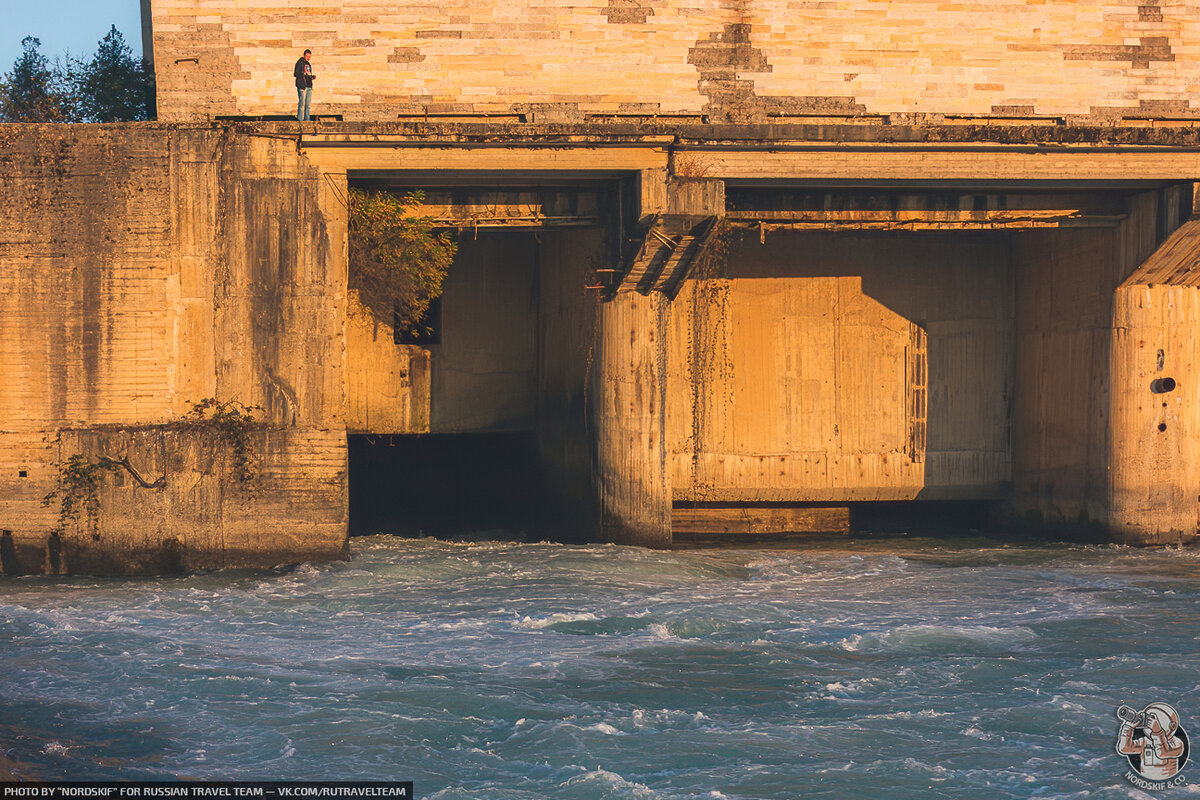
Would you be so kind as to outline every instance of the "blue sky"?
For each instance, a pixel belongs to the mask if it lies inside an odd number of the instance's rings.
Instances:
[[[4,20],[0,30],[0,73],[8,73],[20,52],[20,39],[29,34],[41,39],[43,53],[53,57],[69,49],[73,55],[90,55],[98,42],[114,23],[120,30],[136,56],[141,56],[140,0],[0,0],[0,19]]]

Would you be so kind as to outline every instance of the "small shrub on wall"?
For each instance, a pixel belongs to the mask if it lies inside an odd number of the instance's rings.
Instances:
[[[402,333],[416,335],[423,333],[418,328],[431,302],[441,294],[444,277],[457,252],[457,247],[450,231],[437,228],[434,218],[416,214],[424,200],[423,192],[413,192],[400,196],[384,191],[373,193],[351,188],[349,210],[349,287],[377,321],[396,328]]]

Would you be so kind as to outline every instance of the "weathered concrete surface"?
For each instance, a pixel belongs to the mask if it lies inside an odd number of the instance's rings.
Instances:
[[[1053,116],[1194,118],[1200,17],[1196,2],[1108,2],[999,0],[985,6],[921,0],[886,3],[869,0],[798,4],[781,0],[659,0],[612,0],[588,4],[518,0],[479,4],[461,0],[436,5],[378,0],[305,0],[285,6],[266,0],[235,2],[151,1],[159,113],[162,119],[295,113],[292,66],[304,48],[314,49],[314,112],[366,120],[444,114],[584,120],[599,117],[753,120],[933,112],[946,115],[990,115],[1003,119]]]
[[[62,429],[50,452],[62,461],[77,453],[126,459],[145,482],[165,484],[160,488],[146,488],[125,468],[102,474],[97,515],[85,511],[68,522],[60,535],[15,530],[12,550],[0,559],[4,573],[162,574],[237,566],[266,566],[346,557],[346,539],[335,534],[345,499],[346,454],[344,434],[289,428],[266,428],[249,433],[249,479],[243,479],[229,440],[218,430],[206,427],[112,425],[82,429]],[[57,501],[48,508],[46,531],[57,526]]]
[[[414,345],[396,344],[393,327],[376,319],[351,294],[346,322],[346,428],[351,433],[400,434],[428,433],[430,429],[430,355],[428,349]]]
[[[596,447],[595,472],[601,509],[601,532],[605,541],[659,547],[669,546],[672,540],[670,446],[668,425],[671,357],[670,348],[671,301],[659,291],[635,291],[623,282],[617,292],[601,304],[598,312],[596,354],[592,380],[597,403],[593,412]],[[703,216],[724,216],[724,185],[711,178],[680,183],[671,179],[668,169],[643,170],[639,180],[641,225],[645,229],[649,215],[684,214]]]
[[[829,502],[1000,497],[1010,477],[1009,436],[1013,349],[1012,269],[1004,234],[825,231],[732,234],[724,275],[690,280],[671,308],[668,420],[673,494],[677,501]]]
[[[1200,224],[1194,220],[1185,224],[1116,289],[1113,312],[1112,369],[1112,434],[1110,462],[1112,501],[1111,526],[1118,537],[1140,543],[1178,543],[1193,540],[1200,529],[1200,404],[1195,402],[1200,381]]]
[[[606,263],[606,231],[600,227],[578,230],[552,230],[541,232],[539,246],[537,433],[538,450],[543,469],[539,482],[544,493],[540,526],[546,534],[567,540],[596,541],[601,538],[601,513],[595,477],[596,439],[592,415],[599,400],[591,381],[597,343],[599,310],[596,292],[588,289],[588,272],[598,263]]]
[[[759,150],[787,149],[795,143],[941,145],[1070,145],[1108,148],[1126,146],[1184,147],[1200,143],[1200,124],[1188,120],[1128,119],[1108,122],[1060,119],[1003,121],[987,117],[954,120],[938,113],[885,115],[869,118],[824,119],[797,121],[788,120],[751,123],[709,123],[654,119],[618,122],[608,118],[584,122],[489,120],[456,121],[434,118],[411,121],[245,121],[225,123],[238,131],[302,136],[306,145],[326,145],[344,141],[407,141],[412,145],[481,144],[500,145],[618,143],[675,143],[690,148],[720,149],[726,145],[757,145]],[[197,123],[158,123],[190,129]],[[1054,150],[1040,153],[1050,157],[1067,153]]]
[[[677,542],[682,534],[688,534],[718,537],[727,541],[736,541],[738,537],[754,537],[803,533],[844,534],[850,531],[849,507],[768,507],[736,506],[732,507],[675,507],[672,512],[672,536]]]
[[[1117,287],[1187,215],[1187,186],[1131,195],[1115,194],[1090,203],[1119,202],[1125,213],[1102,212],[1085,228],[1036,229],[1028,219],[1003,232],[858,232],[872,212],[838,211],[795,215],[813,228],[741,233],[733,241],[725,274],[689,281],[672,307],[667,420],[672,490],[675,502],[834,502],[915,499],[1001,500],[1005,517],[1020,525],[1148,544],[1192,539],[1198,530],[1191,498],[1200,493],[1190,465],[1192,438],[1187,416],[1184,382],[1173,396],[1149,397],[1149,340],[1173,354],[1173,371],[1186,376],[1195,346],[1191,329],[1188,248],[1175,244],[1173,262],[1158,254]],[[916,210],[891,226],[905,227],[921,216]],[[1078,197],[1062,196],[1064,207],[1080,205]],[[1003,206],[1020,208],[1014,195]],[[970,211],[957,224],[970,226]]]
[[[601,509],[602,536],[605,541],[665,548],[671,544],[671,502],[666,443],[667,327],[669,300],[660,293],[621,292],[600,307],[595,379],[597,401],[595,427],[597,446],[597,479]]]
[[[593,538],[663,547],[671,542],[672,501],[833,502],[911,498],[1003,499],[1011,517],[1056,526],[1086,524],[1136,542],[1179,541],[1195,533],[1193,437],[1187,410],[1146,404],[1147,347],[1179,383],[1165,402],[1185,404],[1192,359],[1190,277],[1125,279],[1183,219],[1186,187],[1160,185],[1200,179],[1197,130],[1043,127],[961,137],[954,126],[799,126],[784,128],[700,126],[670,134],[620,126],[309,125],[0,126],[4,232],[0,236],[0,414],[0,564],[17,570],[138,571],[243,565],[339,556],[346,545],[346,432],[525,430],[536,434],[547,498],[545,527]],[[516,233],[503,245],[483,237],[463,250],[470,262],[447,285],[465,302],[421,380],[422,350],[397,348],[385,326],[357,326],[346,312],[346,185],[358,170],[476,173],[492,184],[554,173],[555,181],[623,181],[634,209],[600,227]],[[1006,232],[858,233],[742,229],[731,241],[729,274],[697,274],[673,303],[662,293],[621,292],[606,303],[586,287],[592,268],[611,263],[627,218],[661,211],[721,216],[729,186],[755,187],[759,178],[794,182],[910,180],[1021,181],[1016,193],[1052,186],[1065,195],[1139,182],[1069,220],[1089,228],[1012,232],[1014,205],[938,210],[918,209],[927,223],[1001,226]],[[58,509],[40,504],[72,453],[128,459],[157,489],[120,472],[105,476],[98,519],[85,518],[52,541]],[[252,431],[258,485],[239,480],[228,445],[205,431],[170,426],[205,396],[260,406],[263,428]],[[855,224],[833,213],[801,224]],[[1056,210],[1035,207],[1040,225]],[[906,224],[885,214],[870,224]]]
[[[459,238],[459,252],[443,283],[440,342],[429,345],[432,372],[430,432],[439,433],[534,430],[535,425],[538,348],[537,303],[539,253],[533,232],[486,232],[479,236],[466,229]]]
[[[1114,512],[1107,477],[1112,429],[1107,369],[1114,288],[1181,219],[1178,187],[1125,202],[1129,192],[1101,193],[1113,181],[1160,181],[1200,175],[1188,144],[1194,132],[1113,130],[1115,139],[1164,146],[1112,145],[1094,128],[1071,147],[1027,147],[1032,143],[1073,141],[1058,129],[1024,129],[988,139],[1017,146],[978,147],[934,126],[872,131],[873,146],[840,150],[835,137],[846,130],[809,127],[798,132],[828,146],[764,145],[773,129],[750,126],[727,130],[729,140],[690,138],[713,135],[713,129],[685,132],[663,144],[666,160],[656,163],[655,139],[606,129],[543,126],[523,137],[512,127],[427,126],[437,140],[421,140],[416,127],[378,125],[378,135],[353,124],[330,126],[313,139],[313,158],[340,167],[457,170],[476,162],[501,170],[639,168],[642,212],[673,209],[672,186],[692,180],[888,180],[1021,181],[1024,189],[987,189],[1003,198],[966,191],[953,211],[921,209],[882,223],[900,227],[924,221],[941,226],[941,234],[788,233],[738,234],[729,276],[696,279],[667,310],[671,323],[665,367],[655,354],[661,324],[654,297],[619,296],[599,308],[591,411],[596,483],[606,538],[652,544],[667,542],[669,501],[838,502],[915,498],[1003,500],[1008,516],[1058,530],[1080,526],[1106,531]],[[669,474],[665,484],[658,470],[659,422],[665,426]],[[557,319],[538,335],[543,348],[570,321]],[[1021,194],[1048,183],[1061,193],[1053,201]],[[538,430],[555,430],[557,412],[538,410]],[[842,228],[865,221],[829,213],[826,222]],[[558,431],[543,438],[546,454],[559,452]],[[722,296],[696,301],[702,286]],[[965,233],[988,225],[1009,233]],[[654,405],[661,396],[668,410],[660,419]]]
[[[318,173],[296,153],[295,141],[148,125],[90,126],[9,126],[0,127],[0,207],[4,216],[0,258],[0,366],[7,378],[0,386],[0,528],[10,531],[20,570],[37,569],[57,521],[57,506],[42,507],[41,499],[56,485],[60,463],[73,455],[127,457],[148,473],[168,476],[166,489],[131,488],[130,481],[107,475],[102,485],[98,526],[70,525],[54,546],[71,572],[137,572],[168,562],[190,567],[246,566],[336,556],[344,551],[346,511],[342,369],[345,268],[327,234]],[[255,406],[264,430],[253,434],[261,489],[252,503],[225,466],[229,450],[199,432],[154,433],[154,428],[177,420],[206,396]]]
[[[1007,511],[1025,524],[1058,530],[1075,527],[1104,536],[1115,522],[1111,472],[1116,466],[1113,444],[1122,424],[1113,416],[1113,344],[1114,296],[1119,285],[1153,252],[1158,242],[1180,224],[1183,207],[1176,190],[1143,193],[1130,200],[1130,216],[1116,228],[1087,231],[1028,232],[1015,239],[1017,322],[1015,404],[1013,410],[1013,490]]]

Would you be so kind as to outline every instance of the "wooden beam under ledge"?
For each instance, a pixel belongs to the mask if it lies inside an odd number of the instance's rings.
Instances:
[[[797,534],[848,534],[850,530],[850,514],[848,506],[821,506],[765,507],[736,506],[732,507],[676,507],[672,509],[672,534],[715,535],[730,537]]]
[[[850,211],[814,211],[755,212],[729,211],[727,221],[733,227],[759,229],[766,231],[785,230],[862,229],[893,230],[965,230],[1025,228],[1114,228],[1128,217],[1124,214],[1096,214],[1047,210],[1011,211],[903,211],[899,212],[866,210]]]

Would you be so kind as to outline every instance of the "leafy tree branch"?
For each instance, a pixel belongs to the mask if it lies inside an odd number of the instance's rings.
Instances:
[[[444,278],[457,252],[457,246],[450,231],[438,229],[433,218],[416,214],[424,200],[423,192],[412,192],[399,197],[389,192],[366,192],[352,187],[350,192],[349,215],[350,234],[349,257],[349,287],[376,319],[404,333],[422,333],[417,329],[431,302],[441,294]]]

